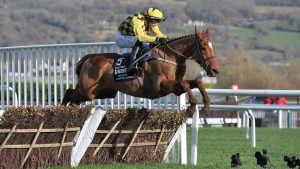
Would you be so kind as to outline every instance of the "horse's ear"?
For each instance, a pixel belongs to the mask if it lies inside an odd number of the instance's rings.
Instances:
[[[207,28],[205,33],[206,33],[209,38],[211,34],[210,31],[210,30],[211,29]]]

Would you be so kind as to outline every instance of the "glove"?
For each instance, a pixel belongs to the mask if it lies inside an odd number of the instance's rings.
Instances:
[[[165,43],[169,40],[166,38],[158,38],[157,36],[156,41],[157,42],[161,43]]]

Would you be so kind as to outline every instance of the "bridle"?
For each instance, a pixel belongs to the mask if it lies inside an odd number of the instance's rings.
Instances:
[[[196,45],[198,49],[198,53],[200,57],[200,59],[201,59],[199,64],[206,70],[208,70],[209,65],[206,64],[206,62],[210,60],[215,58],[215,56],[214,55],[204,59],[202,51],[206,49],[202,46],[201,45],[201,41],[200,43],[199,39],[197,35],[195,35],[196,41],[199,43],[196,43]],[[193,56],[192,57],[191,59],[196,61],[198,63],[197,60],[195,60]]]
[[[177,55],[181,57],[184,57],[185,59],[189,59],[194,61],[200,64],[202,68],[206,70],[207,71],[209,67],[210,66],[206,64],[206,60],[207,61],[211,59],[215,58],[215,56],[211,56],[205,59],[203,57],[203,49],[205,49],[201,44],[199,40],[197,35],[195,34],[196,48],[192,48],[194,49],[190,51],[192,52],[188,52],[191,54],[197,49],[199,56],[200,57],[192,56],[187,55],[189,56],[187,56],[181,53],[180,53],[167,44],[167,43],[161,45],[164,45],[171,51]]]

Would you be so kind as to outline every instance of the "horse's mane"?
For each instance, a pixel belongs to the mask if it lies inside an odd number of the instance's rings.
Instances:
[[[181,39],[189,37],[196,36],[193,34],[189,34],[191,35],[185,35],[177,37],[171,38],[168,42],[167,40],[167,44]],[[159,47],[166,46],[164,45],[166,44],[161,44],[156,47]]]
[[[185,35],[173,38],[168,41],[169,42],[175,41],[183,38],[194,36],[194,34],[189,34],[191,35]]]

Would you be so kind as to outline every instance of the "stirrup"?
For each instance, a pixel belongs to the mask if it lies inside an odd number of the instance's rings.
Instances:
[[[128,75],[133,73],[134,67],[135,66],[131,64],[133,63],[130,63],[127,68],[127,73]]]
[[[141,72],[142,68],[140,67],[136,64],[134,65],[129,65],[127,69],[127,74],[128,76],[136,74]]]
[[[133,68],[128,68],[127,71],[127,76],[131,76],[131,75],[135,74],[135,69]]]

